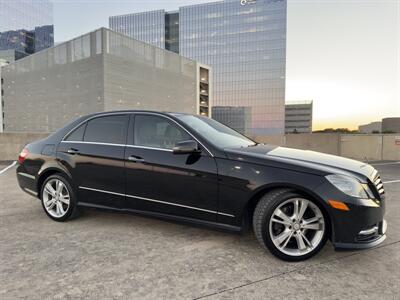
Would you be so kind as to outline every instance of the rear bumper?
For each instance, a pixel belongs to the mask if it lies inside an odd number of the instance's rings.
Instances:
[[[372,248],[382,243],[386,239],[387,225],[386,219],[381,221],[378,225],[371,228],[372,229],[365,230],[365,234],[362,236],[362,239],[360,239],[355,242],[347,243],[333,242],[335,249],[367,249]],[[375,229],[376,226],[376,231]]]
[[[36,177],[33,175],[26,172],[23,167],[19,166],[18,165],[16,174],[18,183],[21,189],[27,193],[32,196],[38,197],[37,184]]]

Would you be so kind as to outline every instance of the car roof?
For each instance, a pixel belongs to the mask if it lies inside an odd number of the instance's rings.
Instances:
[[[193,114],[177,112],[168,112],[162,111],[142,110],[116,110],[114,111],[108,111],[98,112],[86,115],[86,117],[91,117],[105,115],[109,114],[128,113],[154,113],[164,115],[174,116],[179,115],[193,115]]]

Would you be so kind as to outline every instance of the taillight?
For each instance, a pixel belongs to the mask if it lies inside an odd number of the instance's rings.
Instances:
[[[29,153],[28,149],[24,148],[19,155],[18,160],[18,161],[21,165],[25,160]]]

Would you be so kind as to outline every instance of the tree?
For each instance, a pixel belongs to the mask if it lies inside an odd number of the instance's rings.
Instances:
[[[337,129],[331,128],[326,128],[326,129],[314,131],[316,133],[358,133],[358,130],[350,130],[347,128],[335,128]]]

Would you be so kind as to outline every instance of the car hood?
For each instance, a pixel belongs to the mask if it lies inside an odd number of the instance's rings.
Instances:
[[[287,168],[293,170],[311,173],[316,173],[322,175],[337,173],[347,175],[352,175],[357,177],[364,182],[366,177],[372,179],[375,169],[369,164],[354,160],[337,156],[313,151],[282,147],[271,145],[257,144],[257,145],[244,148],[233,148],[225,149],[226,156],[231,159],[269,165],[275,167]]]

